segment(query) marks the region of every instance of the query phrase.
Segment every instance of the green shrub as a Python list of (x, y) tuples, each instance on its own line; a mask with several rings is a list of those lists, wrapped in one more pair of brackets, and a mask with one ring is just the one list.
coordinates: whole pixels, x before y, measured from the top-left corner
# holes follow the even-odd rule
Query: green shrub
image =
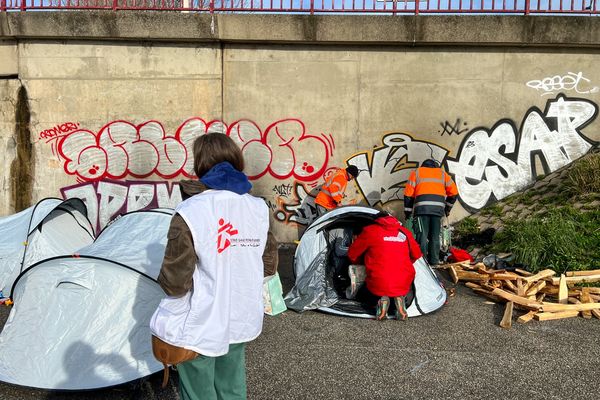
[(461, 220), (456, 224), (454, 226), (453, 235), (457, 237), (463, 237), (470, 234), (475, 234), (479, 233), (479, 228), (477, 219), (472, 217), (466, 217)]
[(580, 270), (595, 269), (600, 267), (600, 211), (581, 212), (569, 207), (553, 208), (542, 215), (533, 217), (523, 220), (507, 220), (504, 229), (495, 235), (493, 248), (494, 252), (512, 252), (515, 256), (515, 261), (526, 265), (533, 271), (549, 268), (561, 273), (567, 270)]
[(597, 172), (600, 171), (600, 153), (597, 153), (578, 161), (568, 170), (566, 182), (568, 189), (571, 194), (577, 195), (600, 192), (600, 174)]

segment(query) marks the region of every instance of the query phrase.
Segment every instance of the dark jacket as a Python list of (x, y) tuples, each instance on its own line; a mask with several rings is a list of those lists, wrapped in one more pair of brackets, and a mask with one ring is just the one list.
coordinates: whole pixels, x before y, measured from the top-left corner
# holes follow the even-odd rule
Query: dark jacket
[[(158, 279), (160, 285), (167, 295), (177, 297), (182, 296), (193, 288), (193, 273), (197, 262), (197, 258), (190, 229), (180, 215), (176, 214), (172, 218), (168, 233), (168, 241), (162, 266)], [(277, 273), (278, 255), (277, 242), (273, 234), (269, 231), (263, 256), (264, 270), (265, 277)], [(179, 182), (183, 201), (210, 188), (200, 181), (184, 180)]]

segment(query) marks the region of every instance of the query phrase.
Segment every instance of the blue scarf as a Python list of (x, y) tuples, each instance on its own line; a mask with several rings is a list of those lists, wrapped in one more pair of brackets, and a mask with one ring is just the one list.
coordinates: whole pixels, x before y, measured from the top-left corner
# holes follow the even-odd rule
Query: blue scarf
[(215, 165), (205, 174), (198, 180), (211, 189), (222, 190), (227, 190), (241, 195), (249, 192), (252, 186), (247, 177), (244, 173), (237, 170), (228, 162), (222, 162)]

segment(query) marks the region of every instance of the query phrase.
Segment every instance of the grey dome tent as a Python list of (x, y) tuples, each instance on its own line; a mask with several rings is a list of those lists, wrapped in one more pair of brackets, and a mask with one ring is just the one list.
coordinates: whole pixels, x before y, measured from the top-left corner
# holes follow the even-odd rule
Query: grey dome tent
[[(363, 227), (372, 223), (380, 211), (372, 208), (359, 206), (345, 206), (330, 211), (316, 220), (307, 228), (296, 250), (294, 260), (295, 285), (285, 297), (286, 307), (300, 312), (314, 309), (338, 315), (366, 318), (374, 318), (374, 310), (367, 308), (358, 301), (346, 299), (344, 293), (348, 282), (347, 269), (339, 268), (340, 261), (344, 256), (353, 233), (357, 233)], [(416, 274), (412, 289), (407, 298), (407, 311), (409, 317), (419, 316), (438, 310), (446, 303), (446, 291), (435, 274), (424, 259), (421, 258), (414, 263)]]
[(40, 261), (26, 270), (16, 279), (12, 296), (14, 304), (6, 324), (0, 335), (0, 380), (17, 385), (56, 390), (84, 390), (113, 386), (141, 378), (161, 370), (163, 366), (154, 359), (151, 350), (149, 320), (165, 294), (156, 281), (162, 261), (167, 240), (167, 233), (173, 210), (162, 209), (136, 212), (123, 215), (105, 228), (93, 243), (80, 249), (73, 256), (59, 256)]
[(87, 216), (87, 209), (84, 202), (77, 198), (63, 200), (52, 198), (42, 200), (35, 205), (14, 215), (0, 218), (0, 288), (5, 296), (9, 296), (13, 284), (17, 276), (38, 261), (59, 255), (70, 254), (76, 250), (93, 242), (95, 233)]

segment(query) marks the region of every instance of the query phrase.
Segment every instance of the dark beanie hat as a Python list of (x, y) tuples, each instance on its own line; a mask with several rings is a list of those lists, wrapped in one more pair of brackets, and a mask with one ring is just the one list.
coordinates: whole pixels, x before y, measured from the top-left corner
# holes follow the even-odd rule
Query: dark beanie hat
[(358, 168), (356, 166), (352, 165), (350, 165), (350, 166), (346, 168), (346, 172), (356, 178), (358, 176), (359, 172)]

